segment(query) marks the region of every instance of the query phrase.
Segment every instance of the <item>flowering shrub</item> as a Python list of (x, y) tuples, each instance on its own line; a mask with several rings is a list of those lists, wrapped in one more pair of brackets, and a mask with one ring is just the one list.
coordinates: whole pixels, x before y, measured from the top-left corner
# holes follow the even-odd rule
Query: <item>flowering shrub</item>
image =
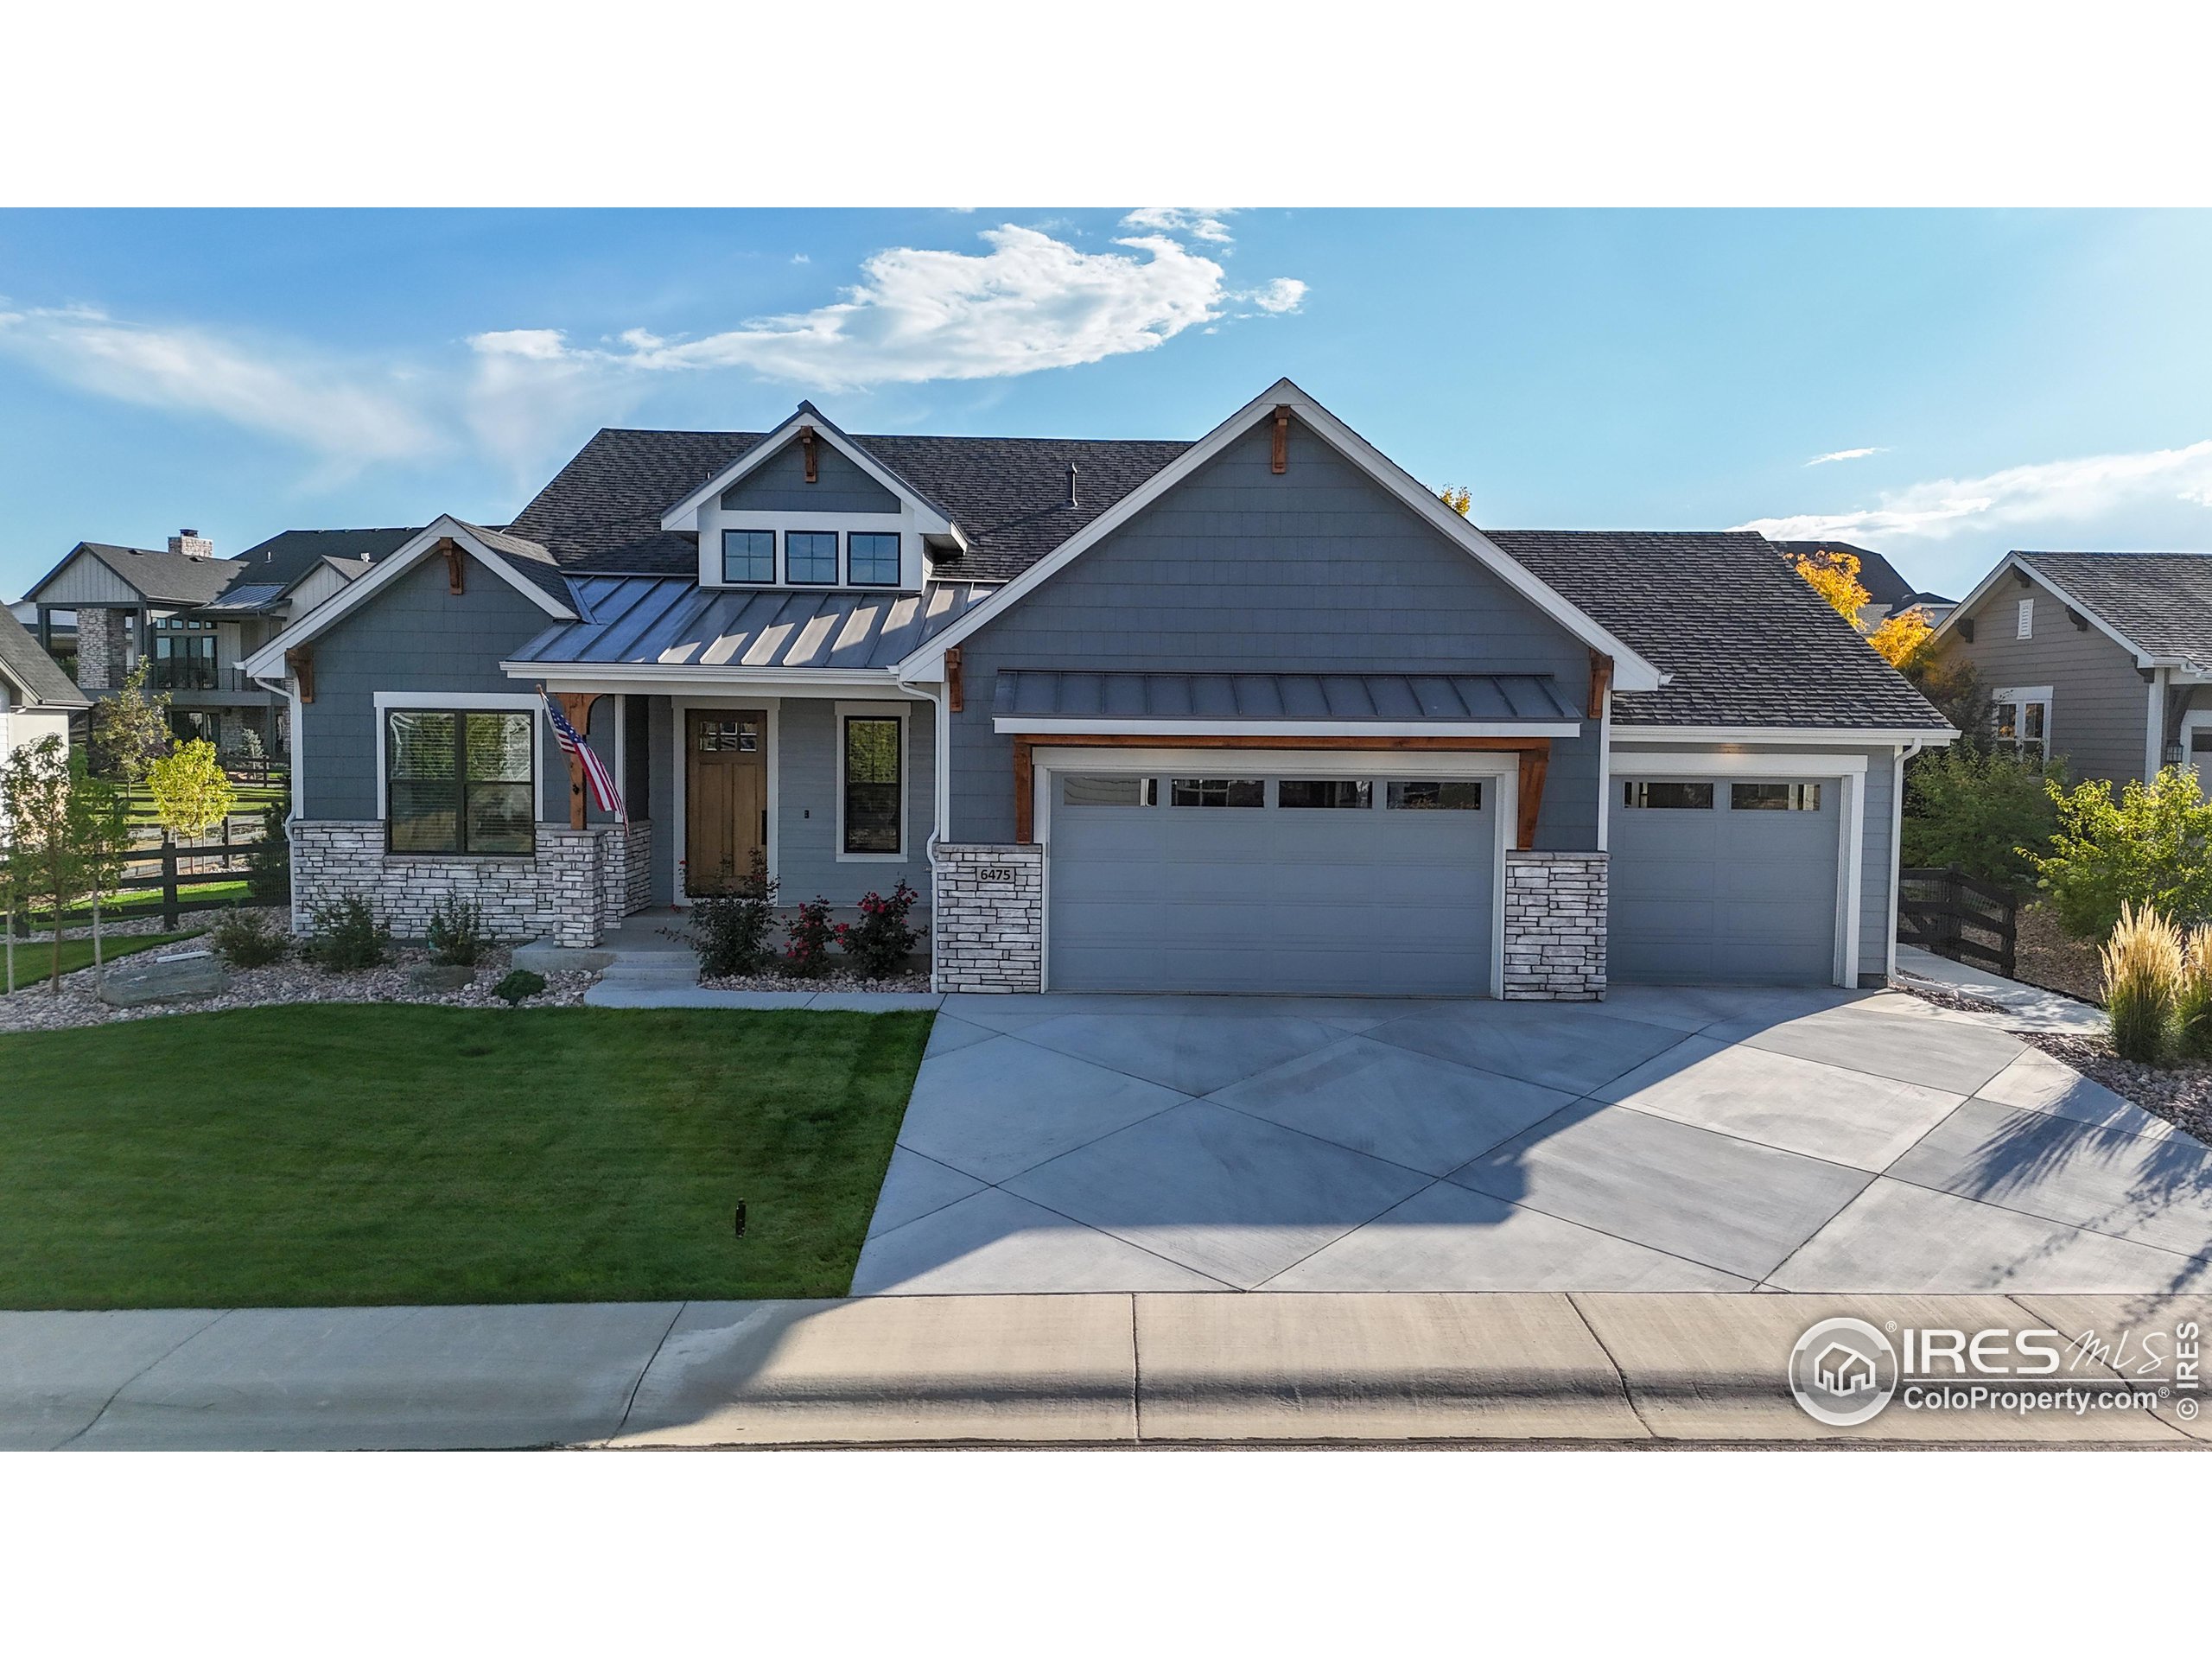
[(833, 931), (837, 943), (867, 979), (886, 978), (901, 972), (920, 933), (906, 919), (918, 895), (901, 880), (888, 898), (870, 891), (860, 903), (862, 920), (857, 924), (837, 924)]
[(786, 925), (789, 943), (783, 957), (783, 971), (791, 976), (803, 978), (818, 977), (827, 971), (829, 965), (829, 948), (835, 931), (830, 918), (830, 904), (820, 897), (797, 906), (795, 917)]

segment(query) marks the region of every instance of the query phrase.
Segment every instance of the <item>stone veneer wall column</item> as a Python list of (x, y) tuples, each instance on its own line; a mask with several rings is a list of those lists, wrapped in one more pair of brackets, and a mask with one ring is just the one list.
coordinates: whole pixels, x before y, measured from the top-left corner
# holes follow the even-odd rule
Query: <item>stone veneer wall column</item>
[(451, 893), (476, 902), (492, 937), (510, 943), (547, 938), (562, 945), (595, 945), (611, 924), (612, 893), (626, 896), (641, 880), (632, 870), (631, 850), (645, 863), (650, 842), (618, 826), (574, 830), (563, 824), (538, 823), (535, 855), (507, 857), (393, 855), (385, 852), (385, 826), (381, 821), (295, 820), (290, 827), (295, 931), (311, 931), (313, 909), (349, 895), (360, 895), (398, 938), (422, 938), (436, 902)]
[(128, 612), (104, 607), (87, 607), (78, 610), (78, 643), (77, 682), (81, 690), (98, 690), (119, 687), (125, 677), (128, 638), (132, 623)]
[(1510, 850), (1505, 855), (1503, 996), (1509, 1000), (1601, 1001), (1606, 990), (1608, 855), (1599, 852), (1568, 853)]
[(939, 844), (933, 861), (932, 986), (940, 992), (1038, 992), (1043, 988), (1043, 849), (1036, 845)]

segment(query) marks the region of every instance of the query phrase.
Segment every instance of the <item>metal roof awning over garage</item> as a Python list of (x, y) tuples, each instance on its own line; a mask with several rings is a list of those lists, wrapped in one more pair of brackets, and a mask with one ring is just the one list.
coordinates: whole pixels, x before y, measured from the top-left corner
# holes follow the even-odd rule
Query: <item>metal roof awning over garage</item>
[(1098, 671), (1022, 669), (998, 671), (992, 705), (997, 729), (1038, 734), (1109, 730), (1138, 733), (1207, 730), (1260, 734), (1463, 734), (1567, 736), (1580, 731), (1580, 717), (1549, 676), (1529, 674), (1421, 674)]

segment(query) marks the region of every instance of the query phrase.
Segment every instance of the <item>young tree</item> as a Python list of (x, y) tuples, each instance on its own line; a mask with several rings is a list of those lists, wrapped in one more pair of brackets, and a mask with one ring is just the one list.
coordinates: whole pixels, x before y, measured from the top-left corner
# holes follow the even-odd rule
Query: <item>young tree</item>
[(1840, 614), (1856, 629), (1859, 626), (1859, 612), (1871, 601), (1871, 595), (1859, 580), (1862, 563), (1854, 555), (1825, 551), (1799, 557), (1795, 563), (1798, 574)]
[(91, 776), (84, 757), (73, 754), (63, 832), (75, 860), (82, 888), (89, 893), (91, 904), (93, 982), (96, 993), (105, 976), (101, 903), (105, 893), (119, 886), (130, 848), (130, 836), (122, 797), (112, 786)]
[(62, 936), (61, 918), (84, 890), (84, 862), (71, 834), (71, 766), (61, 738), (51, 735), (13, 752), (0, 775), (0, 800), (4, 800), (10, 870), (14, 887), (32, 905), (43, 903), (50, 912), (53, 957), (50, 988), (57, 997), (60, 990)]
[(2047, 854), (2031, 856), (2041, 887), (2050, 892), (2061, 925), (2076, 938), (2101, 941), (2110, 934), (2126, 906), (2152, 909), (2185, 925), (2212, 920), (2212, 804), (2206, 803), (2192, 768), (2169, 766), (2149, 785), (2129, 779), (2116, 802), (2108, 781), (2092, 779), (2067, 791), (2054, 779), (2047, 785), (2056, 812), (2058, 828)]
[(166, 832), (185, 837), (201, 836), (224, 819), (236, 804), (236, 795), (222, 767), (213, 742), (195, 739), (176, 747), (168, 753), (153, 761), (146, 769), (146, 785), (153, 800), (156, 818)]
[(1924, 649), (1931, 639), (1933, 628), (1922, 607), (1913, 606), (1885, 618), (1867, 636), (1869, 645), (1891, 665), (1901, 669)]
[(1469, 516), (1471, 504), (1471, 491), (1465, 486), (1448, 486), (1438, 490), (1439, 499), (1446, 505), (1464, 518)]
[(167, 692), (146, 695), (147, 663), (140, 662), (115, 694), (95, 703), (91, 727), (94, 770), (130, 788), (142, 782), (150, 764), (168, 753), (173, 744), (168, 721), (170, 697)]

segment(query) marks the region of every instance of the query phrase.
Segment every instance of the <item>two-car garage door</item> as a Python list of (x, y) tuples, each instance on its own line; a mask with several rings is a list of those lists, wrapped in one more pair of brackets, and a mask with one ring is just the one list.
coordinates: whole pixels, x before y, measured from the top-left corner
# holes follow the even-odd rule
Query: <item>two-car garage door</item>
[(1828, 983), (1836, 975), (1839, 842), (1843, 808), (1841, 779), (1629, 776), (1615, 779), (1611, 820), (1609, 976), (1621, 982)]
[(1496, 779), (1240, 775), (1216, 757), (1183, 772), (1056, 773), (1050, 778), (1049, 986), (1055, 990), (1486, 995), (1491, 988), (1498, 804)]

